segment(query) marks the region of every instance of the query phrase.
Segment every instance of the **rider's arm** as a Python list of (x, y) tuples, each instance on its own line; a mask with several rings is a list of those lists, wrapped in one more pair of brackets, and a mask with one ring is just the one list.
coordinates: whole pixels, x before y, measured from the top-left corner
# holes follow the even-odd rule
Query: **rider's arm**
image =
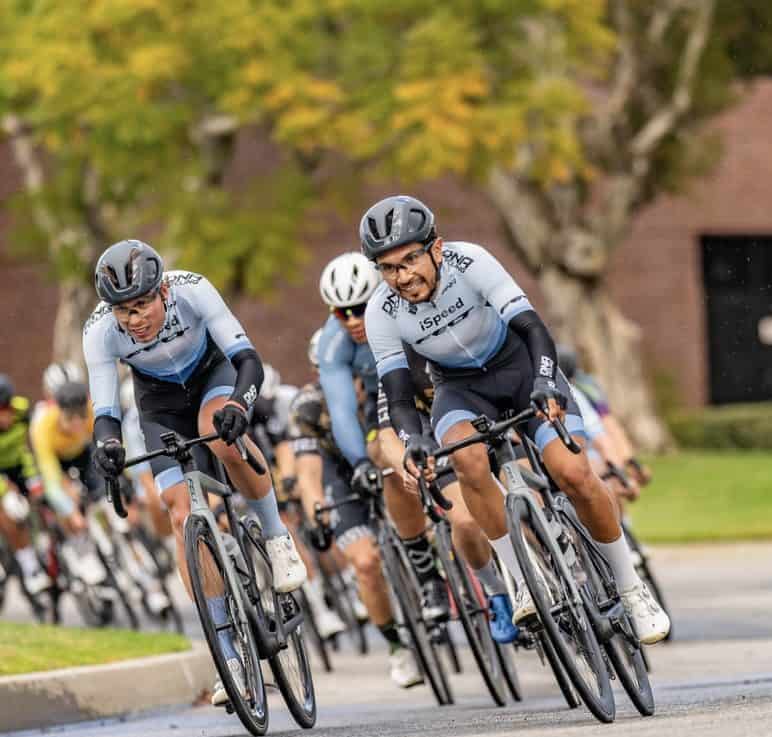
[(518, 313), (508, 321), (508, 325), (523, 341), (527, 346), (533, 365), (534, 378), (545, 379), (551, 389), (556, 387), (555, 381), (558, 367), (556, 348), (553, 340), (549, 332), (535, 311), (529, 310)]
[(523, 340), (527, 347), (533, 363), (534, 378), (542, 378), (554, 384), (558, 365), (555, 344), (549, 332), (533, 308), (523, 291), (498, 260), (482, 247), (472, 244), (464, 244), (464, 253), (471, 260), (464, 273), (464, 278), (471, 283), (497, 312), (504, 323)]
[(388, 403), (388, 408), (391, 424), (404, 443), (413, 434), (421, 434), (422, 426), (419, 413), (415, 405), (416, 389), (409, 369), (409, 365), (395, 320), (381, 308), (380, 288), (371, 299), (365, 314), (365, 321), (367, 338), (374, 355), (379, 378)]
[(118, 357), (109, 348), (108, 323), (103, 319), (95, 322), (87, 322), (83, 335), (83, 349), (88, 371), (90, 394), (95, 418), (94, 427), (94, 438), (97, 443), (103, 443), (111, 439), (122, 440), (121, 422), (122, 414), (119, 397), (120, 382), (116, 362)]
[(422, 425), (419, 413), (415, 404), (415, 387), (409, 369), (397, 368), (382, 376), (382, 386), (388, 400), (389, 415), (393, 426), (400, 440), (405, 444), (411, 435), (422, 433)]
[(296, 456), (295, 465), (295, 470), (297, 477), (297, 487), (306, 517), (314, 525), (314, 507), (316, 503), (324, 504), (323, 464), (321, 455), (317, 452), (302, 452)]
[(216, 344), (229, 360), (237, 371), (235, 387), (230, 399), (248, 411), (257, 398), (264, 375), (261, 361), (246, 333), (219, 293), (206, 278), (201, 277), (196, 283), (191, 286), (187, 298), (204, 322), (207, 330)]
[(365, 437), (358, 416), (358, 406), (353, 374), (350, 362), (353, 350), (348, 336), (342, 331), (335, 330), (329, 322), (323, 332), (319, 346), (319, 374), (330, 417), (332, 431), (336, 444), (347, 461), (353, 467), (368, 457)]
[(52, 408), (37, 416), (30, 429), (30, 438), (42, 477), (46, 499), (55, 511), (63, 517), (68, 517), (75, 510), (74, 503), (64, 489), (62, 468), (53, 444), (53, 439), (55, 435), (56, 414)]

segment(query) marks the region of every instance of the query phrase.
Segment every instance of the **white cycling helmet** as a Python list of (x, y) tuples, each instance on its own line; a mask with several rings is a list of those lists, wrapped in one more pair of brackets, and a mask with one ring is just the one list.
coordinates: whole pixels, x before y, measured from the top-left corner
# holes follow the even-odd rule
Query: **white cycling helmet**
[(260, 390), (259, 394), (263, 399), (272, 400), (277, 394), (281, 381), (280, 373), (268, 363), (263, 363), (264, 378)]
[(81, 384), (85, 383), (85, 379), (83, 370), (80, 365), (72, 361), (64, 361), (66, 362), (52, 363), (46, 368), (43, 374), (43, 387), (45, 392), (49, 397), (53, 397), (54, 395), (63, 385), (73, 383)]
[(320, 281), (320, 293), (325, 303), (334, 308), (344, 308), (366, 303), (375, 290), (381, 279), (380, 274), (372, 263), (362, 253), (350, 252), (341, 255), (332, 260), (323, 270)]
[(309, 342), (308, 351), (308, 357), (311, 364), (317, 369), (319, 365), (318, 348), (323, 329), (320, 328), (314, 332)]

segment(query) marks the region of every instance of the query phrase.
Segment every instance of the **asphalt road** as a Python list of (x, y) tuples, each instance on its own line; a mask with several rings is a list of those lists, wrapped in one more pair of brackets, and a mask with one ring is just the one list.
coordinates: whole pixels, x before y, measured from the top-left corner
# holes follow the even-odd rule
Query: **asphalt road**
[[(615, 726), (599, 725), (583, 707), (568, 711), (548, 671), (541, 667), (535, 654), (526, 653), (517, 660), (525, 701), (503, 708), (492, 707), (467, 656), (463, 675), (452, 677), (458, 704), (439, 709), (424, 686), (403, 692), (392, 685), (385, 672), (385, 650), (377, 649), (365, 659), (344, 653), (337, 655), (333, 674), (318, 673), (315, 680), (320, 714), (314, 735), (342, 737), (434, 737), (520, 734), (537, 737), (618, 733), (633, 736), (691, 735), (731, 737), (772, 735), (772, 544), (669, 548), (655, 549), (654, 560), (675, 618), (675, 640), (648, 650), (652, 661), (657, 713), (653, 718), (640, 719), (621, 690), (617, 691), (617, 720)], [(59, 729), (46, 730), (46, 734), (124, 737), (170, 737), (175, 736), (228, 737), (245, 733), (238, 720), (210, 707), (194, 707), (121, 721), (82, 724)], [(278, 695), (273, 695), (270, 734), (301, 734), (284, 708)]]

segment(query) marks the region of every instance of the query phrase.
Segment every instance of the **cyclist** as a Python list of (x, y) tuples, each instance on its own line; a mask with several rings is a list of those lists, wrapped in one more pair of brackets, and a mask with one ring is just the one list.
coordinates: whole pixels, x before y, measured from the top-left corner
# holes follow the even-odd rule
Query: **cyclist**
[(13, 384), (7, 375), (0, 373), (0, 503), (0, 530), (12, 549), (22, 575), (22, 584), (28, 593), (35, 596), (51, 586), (51, 580), (41, 567), (30, 539), (29, 529), (24, 523), (28, 511), (22, 497), (37, 496), (43, 492), (37, 466), (28, 442), (30, 403), (25, 397), (15, 395)]
[[(391, 419), (409, 449), (419, 448), (430, 453), (433, 447), (422, 434), (422, 425), (413, 400), (415, 390), (402, 344), (403, 340), (430, 361), (435, 387), (431, 426), (442, 445), (461, 440), (476, 432), (470, 421), (482, 412), (496, 420), (503, 411), (524, 409), (534, 399), (547, 409), (528, 424), (526, 431), (537, 444), (553, 480), (572, 498), (578, 513), (609, 562), (620, 589), (621, 598), (643, 643), (659, 642), (669, 632), (669, 620), (635, 572), (630, 552), (620, 527), (614, 502), (602, 481), (591, 470), (586, 453), (572, 454), (560, 441), (548, 420), (563, 419), (569, 432), (583, 445), (586, 437), (579, 412), (563, 375), (559, 372), (553, 339), (520, 288), (494, 257), (478, 244), (444, 241), (437, 233), (433, 213), (415, 197), (393, 196), (376, 203), (363, 216), (359, 229), (364, 254), (376, 263), (384, 279), (368, 303), (365, 319), (368, 340), (372, 347), (388, 402)], [(514, 624), (534, 616), (535, 609), (508, 536), (503, 497), (490, 469), (486, 448), (475, 444), (453, 454), (453, 463), (467, 505), (518, 584)], [(417, 476), (417, 467), (406, 457), (406, 472)], [(432, 478), (431, 459), (427, 477)]]
[[(312, 543), (321, 551), (329, 550), (334, 540), (354, 569), (359, 586), (359, 594), (366, 607), (369, 618), (382, 634), (389, 646), (390, 677), (399, 687), (408, 688), (423, 681), (412, 653), (402, 643), (394, 616), (382, 567), (379, 549), (369, 526), (367, 505), (363, 502), (356, 504), (346, 504), (335, 511), (332, 519), (320, 527), (312, 527)], [(320, 384), (315, 382), (303, 387), (293, 401), (290, 413), (290, 433), (296, 458), (295, 463), (299, 489), (307, 519), (313, 521), (315, 504), (341, 500), (349, 495), (352, 468), (337, 446), (333, 435), (329, 407)], [(311, 346), (309, 352), (313, 364), (315, 356)]]
[(33, 417), (30, 429), (31, 442), (41, 473), (46, 501), (63, 523), (67, 537), (62, 554), (70, 570), (91, 585), (98, 585), (105, 580), (107, 573), (96, 553), (93, 542), (87, 531), (87, 524), (80, 510), (82, 500), (80, 481), (90, 497), (100, 494), (102, 484), (93, 467), (91, 438), (93, 430), (93, 415), (89, 402), (87, 386), (83, 383), (65, 382), (56, 387), (51, 401), (39, 405)]
[[(374, 466), (386, 469), (389, 459), (403, 450), (392, 428), (378, 430), (377, 402), (378, 382), (375, 360), (366, 337), (364, 315), (367, 302), (380, 283), (380, 275), (363, 255), (358, 253), (344, 253), (331, 261), (323, 270), (320, 280), (320, 293), (332, 313), (325, 324), (319, 340), (319, 365), (320, 381), (330, 413), (331, 426), (336, 445), (353, 470), (351, 480), (352, 488), (356, 489)], [(406, 494), (397, 473), (384, 478), (384, 498), (391, 518), (407, 549), (409, 558), (421, 585), (423, 614), (428, 619), (443, 619), (449, 616), (447, 589), (438, 569), (431, 545), (426, 535), (426, 523), (420, 503), (414, 495)], [(355, 377), (361, 379), (365, 393), (364, 410), (364, 431), (359, 419)]]
[[(234, 443), (247, 429), (249, 412), (256, 399), (263, 376), (261, 361), (244, 331), (215, 288), (201, 275), (186, 271), (164, 272), (161, 256), (149, 245), (137, 240), (124, 240), (109, 247), (98, 259), (95, 274), (96, 289), (101, 301), (85, 325), (83, 343), (95, 413), (96, 466), (102, 475), (113, 478), (122, 472), (126, 456), (122, 441), (117, 360), (131, 367), (142, 429), (148, 451), (162, 447), (161, 434), (172, 430), (189, 437), (215, 430), (221, 439), (208, 446), (224, 465), (230, 478), (260, 521), (272, 567), (275, 588), (283, 593), (296, 589), (306, 579), (306, 570), (280, 518), (270, 476), (256, 474), (242, 458)], [(180, 467), (166, 456), (151, 462), (156, 484), (169, 511), (177, 545), (177, 562), (189, 595), (191, 590), (184, 553), (183, 526), (191, 505)], [(243, 669), (228, 629), (220, 631), (220, 643), (236, 683), (244, 690)], [(210, 583), (207, 604), (218, 627), (228, 621), (223, 592)], [(222, 705), (228, 700), (221, 683), (216, 683), (211, 703)]]

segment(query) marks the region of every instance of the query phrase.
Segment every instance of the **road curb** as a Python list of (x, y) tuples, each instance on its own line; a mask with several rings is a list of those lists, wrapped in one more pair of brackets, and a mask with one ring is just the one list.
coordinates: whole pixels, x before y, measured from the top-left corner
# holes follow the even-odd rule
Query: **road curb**
[(79, 667), (0, 678), (0, 732), (47, 727), (80, 721), (119, 716), (155, 708), (192, 703), (204, 689), (212, 687), (214, 668), (209, 651), (203, 643), (193, 643), (192, 651), (125, 661), (107, 665)]

